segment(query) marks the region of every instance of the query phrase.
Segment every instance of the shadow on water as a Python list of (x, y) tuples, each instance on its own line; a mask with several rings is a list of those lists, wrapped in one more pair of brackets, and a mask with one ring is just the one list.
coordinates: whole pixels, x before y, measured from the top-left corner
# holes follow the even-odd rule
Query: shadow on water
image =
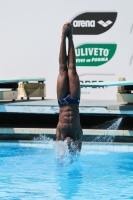
[(72, 197), (76, 196), (79, 191), (80, 185), (82, 185), (83, 179), (82, 170), (83, 172), (82, 166), (80, 162), (80, 154), (79, 152), (72, 154), (69, 151), (66, 142), (60, 141), (57, 143), (49, 138), (41, 135), (33, 140), (37, 141), (41, 141), (50, 145), (51, 143), (53, 146), (53, 155), (55, 152), (55, 165), (51, 166), (52, 169), (52, 167), (54, 168), (54, 172), (53, 177), (55, 174), (55, 178), (57, 185), (58, 183), (57, 191), (59, 192), (63, 199), (72, 199)]
[[(78, 161), (68, 166), (63, 167), (59, 166), (61, 167), (57, 166), (60, 167), (57, 169), (61, 171), (58, 173), (57, 174), (57, 178), (59, 187), (58, 190), (60, 194), (62, 194), (63, 199), (72, 199), (72, 197), (74, 197), (79, 193), (79, 189), (82, 184), (83, 180), (83, 178), (82, 171), (83, 171), (82, 167), (81, 167), (79, 162)], [(60, 172), (60, 176), (59, 174)], [(63, 173), (63, 177), (62, 175)]]

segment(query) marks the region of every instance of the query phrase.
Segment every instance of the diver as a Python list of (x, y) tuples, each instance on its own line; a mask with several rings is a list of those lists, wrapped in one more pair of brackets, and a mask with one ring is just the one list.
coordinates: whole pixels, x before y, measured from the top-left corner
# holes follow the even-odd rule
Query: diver
[[(79, 112), (80, 94), (80, 86), (79, 77), (76, 70), (76, 64), (75, 53), (72, 34), (72, 25), (69, 23), (65, 23), (62, 29), (61, 43), (60, 47), (59, 60), (59, 73), (57, 83), (57, 94), (58, 102), (60, 109), (59, 115), (59, 119), (56, 130), (56, 141), (65, 141), (67, 144), (70, 151), (73, 149), (73, 144), (75, 145), (76, 149), (76, 150), (80, 151), (81, 150), (83, 133), (82, 128), (80, 122)], [(66, 38), (68, 38), (68, 55), (67, 57), (66, 48)]]

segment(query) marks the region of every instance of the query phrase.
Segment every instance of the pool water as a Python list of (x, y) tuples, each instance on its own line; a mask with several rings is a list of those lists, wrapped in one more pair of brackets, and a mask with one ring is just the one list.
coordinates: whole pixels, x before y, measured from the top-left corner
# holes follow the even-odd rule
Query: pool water
[(32, 199), (41, 200), (47, 199), (54, 200), (70, 200), (68, 199), (77, 200), (87, 200), (102, 199), (106, 200), (111, 199), (133, 199), (133, 152), (115, 152), (100, 150), (89, 150), (89, 144), (83, 144), (82, 151), (78, 159), (73, 162), (68, 162), (69, 158), (67, 158), (67, 162), (61, 163), (58, 160), (56, 156), (55, 146), (50, 146), (45, 148), (45, 145), (39, 148), (14, 144), (15, 145), (8, 146), (0, 145), (0, 199), (3, 200), (34, 200)]

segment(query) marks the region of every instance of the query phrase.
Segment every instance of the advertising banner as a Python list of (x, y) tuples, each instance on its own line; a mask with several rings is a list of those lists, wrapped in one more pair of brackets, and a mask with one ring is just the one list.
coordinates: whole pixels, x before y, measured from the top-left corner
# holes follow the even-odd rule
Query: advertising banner
[(73, 26), (73, 34), (76, 35), (96, 35), (101, 34), (107, 31), (112, 27), (115, 22), (117, 15), (117, 13), (115, 12), (85, 12), (87, 13), (83, 13), (74, 18), (71, 23)]
[(116, 44), (86, 44), (76, 47), (75, 51), (76, 57), (76, 66), (87, 66), (85, 67), (94, 66), (98, 66), (104, 64), (110, 60), (113, 56), (116, 50)]

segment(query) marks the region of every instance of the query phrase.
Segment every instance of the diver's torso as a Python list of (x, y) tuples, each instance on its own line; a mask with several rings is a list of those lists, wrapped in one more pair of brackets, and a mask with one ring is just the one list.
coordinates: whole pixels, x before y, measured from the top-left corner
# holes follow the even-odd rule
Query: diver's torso
[(82, 129), (80, 123), (79, 110), (78, 105), (69, 104), (69, 105), (65, 106), (67, 105), (61, 107), (60, 110), (59, 117), (59, 121), (57, 127), (57, 135), (62, 138), (59, 139), (64, 139), (65, 137), (69, 137), (68, 136), (73, 138), (74, 139), (78, 139), (79, 135), (82, 133)]

